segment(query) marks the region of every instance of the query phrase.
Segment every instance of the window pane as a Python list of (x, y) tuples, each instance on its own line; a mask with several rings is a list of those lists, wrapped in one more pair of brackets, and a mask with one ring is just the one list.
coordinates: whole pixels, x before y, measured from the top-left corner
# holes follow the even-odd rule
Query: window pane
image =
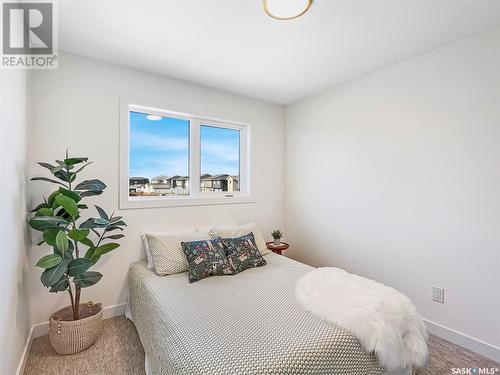
[(146, 113), (130, 112), (130, 147), (129, 152), (130, 156), (129, 173), (129, 196), (176, 196), (189, 194), (189, 120), (151, 115)]
[(202, 125), (200, 129), (201, 143), (201, 173), (200, 188), (202, 192), (232, 192), (240, 190), (240, 130), (216, 127), (214, 126)]

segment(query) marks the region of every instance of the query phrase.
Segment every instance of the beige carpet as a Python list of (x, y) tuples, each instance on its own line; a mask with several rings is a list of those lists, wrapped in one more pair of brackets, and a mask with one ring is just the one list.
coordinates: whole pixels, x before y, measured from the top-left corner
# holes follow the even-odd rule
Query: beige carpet
[[(32, 345), (24, 374), (29, 375), (79, 375), (83, 374), (96, 375), (108, 375), (119, 374), (144, 375), (144, 352), (133, 323), (122, 316), (104, 321), (104, 333), (92, 347), (81, 353), (69, 356), (59, 356), (52, 349), (47, 336), (35, 339)], [(473, 367), (498, 368), (500, 373), (500, 365), (481, 356), (439, 338), (431, 335), (429, 345), (431, 355), (427, 367), (419, 371), (418, 375), (445, 375), (452, 374), (451, 368), (469, 368)]]

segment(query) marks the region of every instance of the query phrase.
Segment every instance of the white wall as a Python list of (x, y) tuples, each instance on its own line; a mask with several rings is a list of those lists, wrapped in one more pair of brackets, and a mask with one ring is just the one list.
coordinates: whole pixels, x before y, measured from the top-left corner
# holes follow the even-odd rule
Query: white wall
[[(86, 168), (85, 177), (102, 179), (108, 186), (104, 194), (92, 201), (108, 210), (114, 210), (123, 216), (128, 225), (121, 247), (103, 259), (97, 268), (104, 276), (96, 286), (83, 290), (82, 301), (90, 299), (102, 302), (105, 307), (125, 303), (127, 271), (129, 264), (144, 256), (142, 252), (139, 235), (140, 231), (164, 231), (231, 222), (257, 222), (266, 236), (275, 227), (283, 227), (284, 220), (284, 108), (209, 88), (69, 54), (63, 53), (60, 57), (58, 70), (33, 72), (33, 94), (35, 98), (32, 109), (33, 122), (30, 129), (32, 140), (29, 149), (29, 177), (44, 173), (42, 169), (34, 166), (35, 161), (48, 161), (61, 158), (68, 146), (72, 155), (87, 156), (96, 163)], [(216, 111), (228, 112), (255, 119), (252, 125), (254, 188), (255, 203), (227, 205), (126, 210), (118, 211), (119, 132), (119, 95), (124, 93), (148, 97), (168, 102), (188, 102)], [(40, 270), (31, 269), (30, 298), (33, 305), (37, 306), (32, 315), (34, 323), (44, 322), (55, 309), (69, 303), (67, 294), (49, 294), (39, 281)], [(47, 190), (48, 185), (41, 182), (33, 182), (29, 184), (30, 204), (35, 204)], [(46, 254), (48, 249), (32, 248), (31, 265), (41, 253)]]
[[(425, 318), (500, 348), (500, 29), (497, 28), (343, 84), (288, 107), (286, 113), (286, 227), (292, 248), (288, 254), (294, 258), (316, 265), (336, 266), (380, 281), (407, 293)], [(431, 286), (445, 287), (445, 305), (431, 302)]]
[(0, 283), (2, 290), (2, 306), (0, 310), (0, 335), (2, 343), (0, 353), (0, 374), (14, 374), (20, 361), (31, 326), (29, 302), (27, 298), (27, 278), (28, 266), (26, 252), (29, 239), (26, 227), (26, 201), (25, 194), (26, 168), (28, 77), (26, 71), (10, 71), (0, 70), (0, 86), (1, 90), (0, 111), (0, 164), (1, 168), (0, 199), (0, 251), (1, 257)]

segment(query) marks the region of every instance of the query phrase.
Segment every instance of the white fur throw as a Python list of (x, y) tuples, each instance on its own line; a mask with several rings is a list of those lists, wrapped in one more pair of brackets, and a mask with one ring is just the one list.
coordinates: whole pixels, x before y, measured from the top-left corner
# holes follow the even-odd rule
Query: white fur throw
[(375, 353), (381, 365), (389, 371), (406, 368), (413, 366), (421, 367), (425, 365), (428, 356), (426, 328), (414, 305), (409, 298), (394, 289), (369, 279), (349, 273), (341, 269), (328, 267), (316, 269), (308, 273), (298, 280), (295, 289), (297, 299), (305, 309), (325, 320), (329, 321), (350, 332), (359, 340), (364, 350), (369, 353)]

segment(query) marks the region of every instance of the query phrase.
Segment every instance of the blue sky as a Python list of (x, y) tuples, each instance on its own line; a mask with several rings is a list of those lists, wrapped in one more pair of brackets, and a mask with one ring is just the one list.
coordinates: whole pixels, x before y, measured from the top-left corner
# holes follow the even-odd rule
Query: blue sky
[[(188, 175), (189, 121), (165, 117), (158, 121), (147, 120), (147, 113), (130, 112), (130, 157), (129, 176), (153, 178), (159, 175)], [(217, 174), (224, 173), (235, 175), (239, 175), (239, 130), (226, 129), (207, 126), (201, 126), (201, 173)]]

